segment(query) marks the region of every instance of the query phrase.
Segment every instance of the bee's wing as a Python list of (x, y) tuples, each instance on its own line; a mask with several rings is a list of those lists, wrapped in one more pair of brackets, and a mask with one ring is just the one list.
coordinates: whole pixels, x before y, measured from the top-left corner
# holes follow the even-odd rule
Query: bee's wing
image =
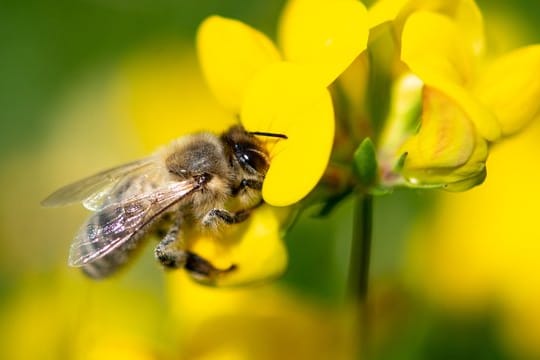
[(70, 266), (82, 266), (92, 262), (106, 255), (135, 238), (144, 227), (160, 216), (169, 208), (183, 199), (190, 193), (196, 190), (199, 185), (194, 181), (189, 180), (181, 182), (171, 182), (149, 193), (130, 198), (121, 203), (114, 203), (107, 206), (92, 215), (82, 227), (72, 243), (68, 262)]
[(146, 171), (148, 167), (154, 164), (154, 159), (150, 157), (122, 165), (106, 170), (63, 187), (54, 192), (42, 201), (41, 205), (49, 207), (56, 206), (66, 205), (78, 202), (83, 202), (88, 199), (88, 207), (85, 202), (85, 206), (91, 210), (95, 210), (99, 208), (97, 204), (101, 203), (103, 198), (111, 191), (120, 180), (128, 175), (139, 172)]

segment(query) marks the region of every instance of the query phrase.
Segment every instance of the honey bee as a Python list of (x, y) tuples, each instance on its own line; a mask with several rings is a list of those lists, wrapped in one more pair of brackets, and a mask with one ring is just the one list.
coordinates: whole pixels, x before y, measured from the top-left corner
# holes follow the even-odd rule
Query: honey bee
[(263, 136), (286, 140), (286, 135), (261, 132), (248, 132), (239, 125), (235, 125), (219, 136), (206, 132), (181, 137), (146, 158), (109, 169), (61, 188), (42, 201), (43, 206), (58, 206), (81, 202), (85, 207), (93, 212), (80, 229), (74, 239), (70, 249), (68, 264), (74, 267), (82, 267), (83, 272), (91, 278), (100, 279), (113, 274), (125, 264), (144, 239), (153, 233), (161, 233), (162, 238), (155, 248), (155, 257), (166, 268), (184, 268), (200, 279), (211, 281), (221, 274), (235, 270), (235, 263), (225, 269), (217, 269), (209, 261), (186, 249), (181, 233), (184, 226), (195, 226), (217, 232), (223, 225), (239, 223), (247, 219), (251, 211), (262, 203), (261, 187), (270, 163), (269, 155), (263, 143), (258, 137)]

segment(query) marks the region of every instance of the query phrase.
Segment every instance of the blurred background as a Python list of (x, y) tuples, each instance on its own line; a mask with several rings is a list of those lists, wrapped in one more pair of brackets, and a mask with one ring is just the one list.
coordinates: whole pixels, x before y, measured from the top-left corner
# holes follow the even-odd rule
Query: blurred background
[[(218, 1), (126, 0), (28, 1), (1, 0), (0, 5), (0, 297), (0, 359), (302, 359), (348, 358), (351, 340), (343, 329), (347, 319), (342, 315), (351, 231), (351, 200), (346, 200), (327, 219), (302, 218), (286, 238), (290, 258), (288, 271), (280, 281), (245, 289), (213, 289), (196, 286), (181, 272), (165, 275), (155, 262), (150, 245), (128, 271), (104, 282), (91, 282), (65, 264), (70, 242), (87, 213), (78, 206), (56, 209), (39, 208), (39, 201), (59, 186), (108, 167), (140, 157), (181, 134), (212, 126), (227, 116), (214, 101), (200, 76), (194, 52), (194, 37), (198, 25), (207, 15), (216, 14), (240, 19), (275, 38), (276, 24), (283, 1), (248, 2), (237, 0)], [(525, 132), (494, 147), (488, 163), (489, 174), (485, 185), (461, 195), (422, 191), (399, 191), (376, 199), (370, 291), (370, 358), (379, 359), (540, 359), (540, 229), (538, 225), (540, 126), (537, 121)], [(495, 53), (540, 41), (540, 4), (537, 0), (508, 2), (481, 0), (479, 4), (484, 14), (490, 48)]]

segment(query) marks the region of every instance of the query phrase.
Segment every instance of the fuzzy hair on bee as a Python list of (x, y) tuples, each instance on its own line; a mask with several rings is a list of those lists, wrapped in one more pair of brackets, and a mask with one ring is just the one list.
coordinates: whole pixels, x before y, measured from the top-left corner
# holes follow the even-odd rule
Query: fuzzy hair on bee
[(220, 231), (223, 227), (244, 221), (249, 217), (250, 212), (263, 202), (261, 194), (262, 185), (270, 164), (269, 155), (260, 137), (271, 137), (285, 140), (287, 135), (261, 132), (248, 132), (241, 126), (235, 125), (219, 136), (206, 132), (188, 135), (175, 140), (148, 157), (104, 171), (61, 188), (42, 201), (43, 206), (57, 206), (80, 202), (92, 212), (75, 236), (70, 249), (68, 264), (75, 267), (81, 267), (84, 273), (92, 278), (99, 279), (112, 275), (127, 263), (143, 241), (151, 234), (161, 234), (161, 238), (154, 251), (156, 259), (166, 268), (185, 268), (200, 280), (211, 282), (218, 277), (235, 269), (237, 264), (231, 264), (227, 269), (217, 269), (209, 261), (186, 249), (182, 233), (185, 227), (195, 227), (203, 231)]

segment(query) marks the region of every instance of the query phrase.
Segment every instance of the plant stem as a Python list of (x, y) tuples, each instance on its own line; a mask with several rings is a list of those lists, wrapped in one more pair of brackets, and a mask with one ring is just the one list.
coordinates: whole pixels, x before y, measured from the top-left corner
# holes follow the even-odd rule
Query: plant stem
[(349, 273), (350, 275), (350, 295), (356, 302), (365, 303), (368, 292), (369, 272), (370, 260), (372, 231), (373, 209), (373, 197), (368, 194), (357, 194), (355, 200), (353, 218), (353, 237), (351, 247), (351, 260)]
[(353, 236), (352, 240), (349, 273), (349, 297), (353, 304), (357, 314), (355, 328), (358, 335), (358, 340), (359, 354), (363, 355), (362, 358), (369, 358), (369, 316), (367, 303), (372, 232), (373, 210), (373, 199), (372, 195), (361, 193), (356, 193), (353, 214)]

